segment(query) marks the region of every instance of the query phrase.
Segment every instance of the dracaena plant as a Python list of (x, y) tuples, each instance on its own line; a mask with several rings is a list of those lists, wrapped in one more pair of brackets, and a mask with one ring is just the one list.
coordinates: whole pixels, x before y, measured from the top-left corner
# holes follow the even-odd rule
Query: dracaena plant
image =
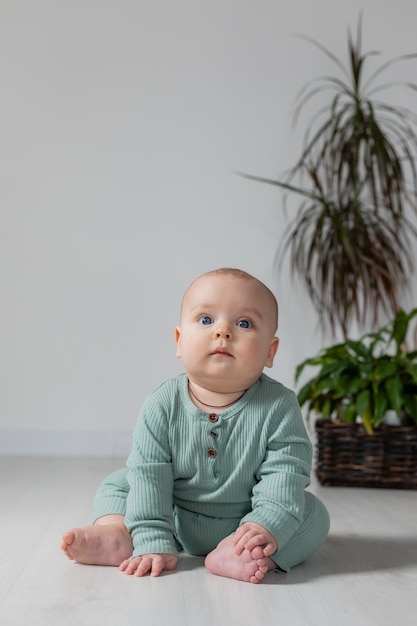
[(383, 422), (386, 412), (393, 409), (404, 422), (417, 422), (417, 350), (409, 348), (407, 340), (411, 321), (417, 317), (417, 307), (408, 313), (400, 310), (389, 324), (382, 327), (377, 331), (365, 334), (358, 340), (347, 339), (343, 342), (322, 349), (316, 356), (308, 358), (296, 367), (296, 383), (298, 383), (306, 368), (319, 368), (319, 371), (302, 386), (298, 393), (299, 404), (307, 407), (307, 417), (313, 412), (323, 418), (330, 418), (352, 423), (359, 419), (369, 434)]
[[(381, 91), (399, 85), (395, 82), (380, 83), (381, 75), (394, 63), (416, 60), (417, 53), (402, 55), (380, 65), (374, 71), (368, 72), (370, 60), (377, 52), (362, 52), (362, 20), (360, 16), (355, 40), (348, 31), (348, 64), (344, 65), (332, 52), (310, 37), (303, 37), (329, 57), (339, 70), (339, 75), (319, 77), (308, 83), (296, 97), (295, 118), (320, 95), (320, 104), (309, 124), (300, 158), (284, 181), (243, 174), (246, 178), (275, 185), (302, 198), (297, 213), (284, 234), (280, 259), (289, 252), (292, 271), (303, 281), (323, 327), (334, 337), (339, 329), (346, 338), (353, 319), (363, 329), (376, 326), (382, 311), (386, 319), (400, 309), (401, 295), (414, 268), (411, 244), (417, 233), (414, 222), (417, 194), (416, 156), (417, 152), (417, 117), (407, 108), (382, 102), (378, 97)], [(417, 89), (416, 83), (407, 82), (399, 84), (411, 92)], [(328, 105), (322, 106), (324, 94), (330, 95)]]

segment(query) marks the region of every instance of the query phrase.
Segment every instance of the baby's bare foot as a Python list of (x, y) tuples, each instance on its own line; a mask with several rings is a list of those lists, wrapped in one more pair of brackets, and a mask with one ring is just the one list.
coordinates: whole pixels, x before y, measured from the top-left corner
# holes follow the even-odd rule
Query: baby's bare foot
[(63, 534), (61, 548), (68, 558), (84, 564), (118, 566), (126, 559), (130, 557), (132, 553), (132, 543), (130, 535), (124, 526), (118, 524), (114, 524), (99, 525), (95, 525), (72, 529)]
[(250, 551), (245, 549), (240, 555), (236, 554), (233, 548), (232, 537), (225, 537), (212, 552), (208, 554), (205, 560), (205, 567), (213, 574), (256, 584), (260, 582), (265, 576), (268, 571), (276, 567), (275, 563), (269, 558), (263, 555), (262, 548), (258, 547)]

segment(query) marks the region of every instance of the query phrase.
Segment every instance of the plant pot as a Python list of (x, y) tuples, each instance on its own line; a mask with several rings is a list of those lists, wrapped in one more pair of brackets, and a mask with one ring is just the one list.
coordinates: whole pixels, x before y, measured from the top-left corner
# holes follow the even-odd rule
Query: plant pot
[(337, 486), (417, 489), (417, 425), (407, 426), (396, 426), (382, 425), (376, 429), (373, 434), (367, 434), (362, 425), (336, 422), (328, 419), (318, 419), (315, 424), (317, 436), (317, 455), (316, 474), (321, 485)]

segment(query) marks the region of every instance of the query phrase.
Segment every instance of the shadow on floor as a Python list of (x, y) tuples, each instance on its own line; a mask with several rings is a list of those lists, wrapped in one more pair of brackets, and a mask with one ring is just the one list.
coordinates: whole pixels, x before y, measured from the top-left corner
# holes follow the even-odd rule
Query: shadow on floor
[[(390, 537), (368, 537), (352, 535), (330, 535), (319, 552), (306, 562), (292, 569), (287, 575), (283, 574), (271, 573), (264, 579), (263, 584), (274, 585), (286, 585), (306, 583), (316, 580), (322, 577), (356, 573), (369, 573), (381, 571), (398, 570), (410, 568), (417, 568), (417, 537), (413, 537), (397, 539)], [(203, 558), (182, 553), (176, 572), (185, 572), (205, 567)], [(172, 575), (171, 571), (163, 575)]]
[(319, 552), (310, 559), (292, 570), (281, 583), (287, 584), (305, 582), (321, 577), (357, 573), (368, 573), (393, 570), (398, 569), (417, 568), (417, 537), (402, 537), (398, 539), (391, 537), (368, 537), (352, 535), (330, 535)]

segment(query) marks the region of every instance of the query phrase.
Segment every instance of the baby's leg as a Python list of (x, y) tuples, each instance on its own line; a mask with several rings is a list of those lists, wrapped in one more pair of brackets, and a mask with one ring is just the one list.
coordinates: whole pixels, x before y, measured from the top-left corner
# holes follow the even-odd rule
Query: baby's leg
[(62, 538), (61, 548), (69, 559), (85, 564), (98, 565), (119, 566), (123, 561), (131, 556), (133, 548), (131, 536), (124, 525), (124, 515), (108, 515), (98, 519), (94, 525), (71, 529), (65, 533)]
[(213, 574), (253, 583), (258, 583), (263, 579), (267, 572), (277, 568), (276, 564), (268, 557), (264, 556), (262, 547), (258, 546), (250, 551), (245, 549), (241, 554), (237, 555), (234, 548), (233, 535), (230, 535), (221, 541), (215, 549), (206, 556), (205, 563), (206, 568)]
[(94, 502), (94, 525), (71, 529), (64, 534), (62, 539), (61, 548), (69, 559), (87, 564), (119, 566), (121, 562), (130, 557), (133, 549), (131, 537), (124, 525), (124, 516), (126, 509), (126, 501), (129, 490), (126, 468), (116, 471), (106, 477), (98, 489)]
[(305, 509), (303, 522), (296, 532), (283, 547), (278, 550), (272, 557), (284, 571), (288, 572), (291, 568), (304, 561), (316, 552), (324, 542), (328, 534), (330, 522), (329, 515), (323, 503), (315, 496), (309, 492), (305, 492)]

